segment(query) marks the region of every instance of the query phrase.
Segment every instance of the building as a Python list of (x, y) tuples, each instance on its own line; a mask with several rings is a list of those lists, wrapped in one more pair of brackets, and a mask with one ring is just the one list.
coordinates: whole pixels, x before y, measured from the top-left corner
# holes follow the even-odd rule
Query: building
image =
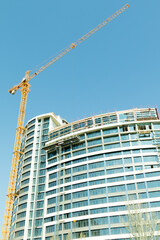
[(146, 211), (157, 213), (157, 222), (160, 217), (160, 168), (159, 164), (160, 152), (160, 119), (156, 108), (147, 108), (145, 109), (134, 109), (130, 110), (104, 114), (83, 119), (69, 124), (65, 121), (51, 113), (35, 117), (27, 123), (22, 145), (22, 149), (24, 153), (20, 159), (16, 191), (18, 196), (15, 201), (13, 212), (10, 239), (25, 240), (49, 240), (58, 239), (62, 240), (73, 239), (100, 240), (129, 240), (130, 236), (128, 232), (127, 224), (128, 206), (131, 202), (141, 203), (142, 208)]

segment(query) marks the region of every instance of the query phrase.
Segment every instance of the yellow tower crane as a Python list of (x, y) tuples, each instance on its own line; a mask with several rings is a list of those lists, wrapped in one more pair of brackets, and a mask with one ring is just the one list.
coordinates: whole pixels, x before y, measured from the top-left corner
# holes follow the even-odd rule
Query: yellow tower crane
[(21, 145), (22, 137), (24, 129), (24, 121), (26, 108), (27, 98), (28, 94), (30, 90), (29, 89), (30, 86), (29, 81), (39, 74), (41, 72), (47, 68), (63, 56), (69, 52), (77, 46), (96, 32), (110, 22), (120, 14), (126, 10), (129, 6), (130, 5), (126, 4), (120, 9), (107, 19), (85, 35), (72, 44), (58, 55), (30, 76), (29, 75), (30, 70), (26, 72), (25, 76), (19, 84), (13, 87), (8, 92), (14, 95), (17, 90), (20, 89), (21, 91), (21, 99), (19, 113), (17, 126), (16, 131), (15, 143), (14, 148), (11, 166), (11, 170), (10, 174), (8, 190), (4, 216), (1, 236), (1, 240), (8, 240), (9, 238), (10, 229), (11, 225), (11, 221), (13, 206), (16, 195), (15, 191), (19, 160), (22, 153), (23, 154), (24, 153), (20, 152), (21, 149)]

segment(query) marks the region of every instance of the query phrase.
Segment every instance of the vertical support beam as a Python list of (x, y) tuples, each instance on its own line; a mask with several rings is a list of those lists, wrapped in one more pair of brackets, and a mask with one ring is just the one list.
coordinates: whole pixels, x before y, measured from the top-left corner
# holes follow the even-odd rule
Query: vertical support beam
[(60, 185), (61, 169), (61, 156), (62, 150), (62, 146), (61, 143), (58, 147), (57, 145), (58, 157), (57, 156), (58, 164), (58, 170), (57, 175), (58, 173), (57, 180), (57, 196), (56, 211), (56, 221), (55, 236), (55, 240), (59, 240), (59, 212), (60, 196)]

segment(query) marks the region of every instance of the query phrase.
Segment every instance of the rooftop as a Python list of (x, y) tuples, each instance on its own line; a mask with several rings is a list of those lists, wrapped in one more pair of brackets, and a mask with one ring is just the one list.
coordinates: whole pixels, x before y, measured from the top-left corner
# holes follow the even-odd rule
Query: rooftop
[(67, 124), (65, 124), (49, 132), (49, 140), (52, 140), (59, 137), (75, 132), (79, 131), (83, 129), (87, 129), (93, 127), (105, 125), (109, 125), (115, 123), (123, 123), (137, 121), (156, 120), (160, 119), (156, 108), (145, 108), (141, 109), (135, 109), (123, 111), (113, 112), (90, 117)]

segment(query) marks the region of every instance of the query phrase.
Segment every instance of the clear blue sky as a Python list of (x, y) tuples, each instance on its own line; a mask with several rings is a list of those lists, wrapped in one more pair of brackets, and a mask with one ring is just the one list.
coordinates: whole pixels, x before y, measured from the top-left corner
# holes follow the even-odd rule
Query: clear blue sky
[(52, 112), (63, 117), (69, 122), (92, 115), (114, 111), (140, 107), (160, 107), (159, 101), (160, 75), (159, 71), (160, 67), (160, 19), (159, 14), (160, 4), (160, 0), (78, 0), (49, 0), (45, 1), (39, 0), (7, 0), (1, 2), (0, 15), (0, 27), (1, 31), (0, 44), (1, 72), (0, 70), (1, 88), (1, 99), (0, 103), (1, 115), (1, 136), (0, 140), (1, 152), (0, 185), (0, 229), (1, 229), (9, 178), (11, 163), (20, 99), (20, 92), (13, 96), (7, 92), (13, 85), (18, 84), (25, 74), (26, 71), (32, 69), (52, 56), (56, 56), (56, 54), (103, 21), (128, 2), (131, 7), (110, 23), (42, 73), (31, 81), (31, 92), (29, 92), (26, 115), (26, 123), (30, 118), (43, 113)]

